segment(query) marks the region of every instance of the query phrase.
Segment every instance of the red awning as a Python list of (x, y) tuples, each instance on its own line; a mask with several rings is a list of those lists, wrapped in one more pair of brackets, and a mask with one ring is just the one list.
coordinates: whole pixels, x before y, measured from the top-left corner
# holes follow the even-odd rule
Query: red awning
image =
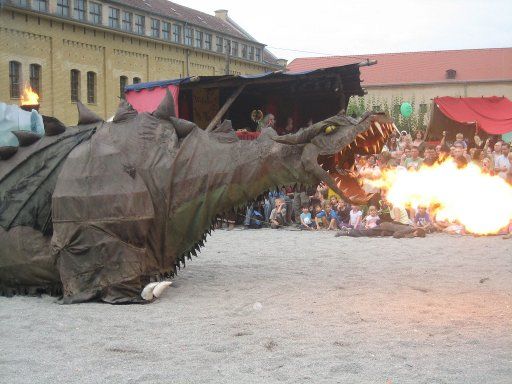
[(456, 123), (476, 125), (477, 129), (482, 130), (492, 135), (499, 134), (504, 134), (512, 131), (512, 102), (504, 97), (494, 97), (470, 97), (466, 98), (446, 97), (439, 97), (434, 99), (435, 106), (449, 119)]

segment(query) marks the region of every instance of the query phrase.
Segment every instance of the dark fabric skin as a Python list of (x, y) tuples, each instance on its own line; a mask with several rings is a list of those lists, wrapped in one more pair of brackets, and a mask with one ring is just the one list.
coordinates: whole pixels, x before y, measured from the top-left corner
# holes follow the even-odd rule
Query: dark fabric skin
[[(29, 148), (19, 150), (10, 160), (0, 162), (0, 191), (9, 185), (10, 194), (0, 193), (0, 206), (13, 213), (0, 219), (0, 239), (11, 246), (0, 249), (0, 285), (5, 291), (24, 293), (24, 288), (61, 286), (65, 303), (99, 300), (111, 303), (141, 303), (140, 292), (148, 282), (171, 276), (184, 264), (186, 259), (197, 254), (217, 217), (245, 204), (265, 192), (287, 184), (316, 185), (321, 180), (327, 183), (339, 194), (348, 199), (317, 161), (318, 155), (336, 154), (354, 141), (357, 135), (368, 131), (372, 120), (388, 121), (383, 115), (367, 116), (358, 123), (340, 114), (303, 129), (297, 138), (293, 135), (277, 136), (273, 128), (266, 129), (256, 141), (239, 141), (227, 121), (211, 132), (205, 132), (191, 122), (173, 117), (173, 97), (169, 93), (154, 113), (137, 113), (123, 100), (113, 122), (98, 121), (98, 117), (79, 103), (80, 125), (50, 139), (58, 140), (72, 132), (90, 133), (70, 150), (66, 140), (40, 150), (37, 168)], [(32, 183), (31, 197), (17, 207), (13, 202), (28, 195), (28, 190), (14, 188), (25, 169), (33, 169), (30, 176), (41, 183)], [(12, 231), (13, 226), (37, 231), (38, 261), (25, 254), (31, 250), (15, 246), (21, 240), (29, 244), (34, 241), (30, 231)], [(57, 153), (59, 168), (57, 173), (47, 172), (46, 165), (51, 164), (55, 156), (46, 156), (50, 151)], [(13, 260), (22, 260), (17, 267)], [(47, 270), (41, 274), (41, 264)], [(52, 232), (44, 231), (51, 226)]]

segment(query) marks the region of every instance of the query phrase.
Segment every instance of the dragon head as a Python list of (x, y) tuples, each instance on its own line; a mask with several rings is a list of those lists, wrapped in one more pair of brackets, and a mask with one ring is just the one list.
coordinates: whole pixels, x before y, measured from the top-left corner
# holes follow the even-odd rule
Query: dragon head
[(347, 202), (361, 204), (367, 202), (371, 196), (366, 195), (360, 185), (354, 172), (355, 155), (368, 155), (380, 153), (386, 141), (395, 130), (392, 120), (381, 113), (374, 114), (368, 113), (364, 114), (358, 121), (341, 113), (306, 128), (301, 129), (296, 133), (280, 136), (275, 136), (274, 140), (283, 144), (295, 146), (303, 146), (301, 161), (305, 171), (320, 181), (324, 182)]

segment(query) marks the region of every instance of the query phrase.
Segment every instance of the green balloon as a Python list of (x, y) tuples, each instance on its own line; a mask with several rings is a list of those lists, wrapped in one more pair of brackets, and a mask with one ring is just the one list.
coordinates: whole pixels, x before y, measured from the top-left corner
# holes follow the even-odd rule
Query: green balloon
[(409, 117), (412, 114), (413, 110), (411, 103), (405, 102), (401, 104), (400, 109), (401, 115), (405, 117)]

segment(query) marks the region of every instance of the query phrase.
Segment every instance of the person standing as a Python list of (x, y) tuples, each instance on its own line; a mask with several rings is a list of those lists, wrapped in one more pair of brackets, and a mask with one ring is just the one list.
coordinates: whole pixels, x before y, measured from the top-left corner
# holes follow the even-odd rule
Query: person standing
[(419, 157), (420, 152), (418, 147), (417, 146), (413, 146), (411, 150), (411, 157), (405, 159), (404, 164), (404, 165), (408, 170), (411, 166), (414, 170), (418, 170), (421, 167), (423, 160), (421, 157)]
[(275, 116), (272, 114), (267, 114), (260, 122), (258, 125), (257, 131), (259, 132), (263, 132), (264, 129), (269, 128), (275, 129)]
[(501, 146), (501, 155), (496, 157), (495, 166), (495, 171), (498, 175), (504, 179), (506, 179), (507, 175), (511, 168), (511, 164), (509, 158), (508, 160), (509, 150), (509, 144), (507, 143), (502, 143)]

